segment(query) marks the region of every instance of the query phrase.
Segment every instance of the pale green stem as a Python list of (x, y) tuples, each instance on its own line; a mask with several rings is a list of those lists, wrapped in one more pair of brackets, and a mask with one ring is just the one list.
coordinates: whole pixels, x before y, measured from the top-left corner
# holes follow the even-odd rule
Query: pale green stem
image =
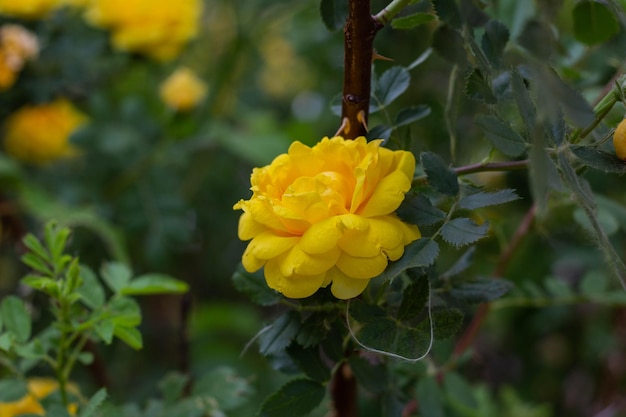
[(456, 158), (456, 147), (457, 141), (455, 124), (456, 114), (456, 98), (457, 90), (456, 86), (457, 82), (458, 65), (454, 65), (451, 71), (449, 80), (447, 97), (445, 109), (445, 120), (449, 135), (451, 160), (454, 162)]
[(389, 4), (373, 17), (377, 21), (383, 25), (385, 25), (391, 21), (400, 11), (410, 3), (410, 0), (392, 0)]

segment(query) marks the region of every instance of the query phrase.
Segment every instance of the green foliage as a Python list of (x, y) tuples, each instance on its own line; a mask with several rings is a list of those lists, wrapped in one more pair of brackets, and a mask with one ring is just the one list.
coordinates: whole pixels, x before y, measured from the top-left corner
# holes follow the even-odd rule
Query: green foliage
[(322, 401), (325, 390), (323, 386), (317, 382), (306, 379), (297, 379), (287, 383), (277, 392), (266, 400), (261, 407), (257, 415), (260, 417), (284, 417), (296, 415), (305, 415), (311, 411)]

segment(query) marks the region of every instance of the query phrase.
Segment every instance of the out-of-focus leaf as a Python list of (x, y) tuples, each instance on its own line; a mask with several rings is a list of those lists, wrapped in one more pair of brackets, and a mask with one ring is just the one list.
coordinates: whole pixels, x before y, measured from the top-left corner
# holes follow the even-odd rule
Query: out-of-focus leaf
[(297, 379), (287, 383), (276, 392), (266, 399), (256, 417), (283, 417), (304, 416), (320, 404), (324, 397), (325, 393), (325, 388), (321, 383), (308, 379)]
[(441, 56), (445, 59), (455, 64), (457, 64), (463, 67), (467, 64), (467, 53), (465, 49), (465, 43), (461, 34), (456, 30), (448, 25), (442, 25), (433, 33), (433, 49)]
[(330, 368), (323, 362), (318, 346), (305, 348), (296, 343), (292, 343), (287, 349), (287, 353), (293, 360), (301, 371), (309, 378), (316, 381), (325, 382), (329, 380), (331, 375)]
[(143, 347), (143, 341), (141, 333), (137, 329), (133, 327), (115, 326), (114, 331), (115, 336), (121, 340), (133, 349), (138, 350)]
[(420, 12), (401, 17), (396, 18), (391, 22), (391, 26), (395, 29), (412, 29), (420, 25), (428, 23), (433, 21), (437, 19), (437, 18), (434, 14), (425, 12)]
[(351, 369), (360, 385), (367, 390), (373, 393), (381, 393), (386, 390), (389, 378), (386, 367), (381, 362), (373, 363), (363, 357), (352, 355), (348, 361)]
[(323, 22), (330, 31), (340, 30), (344, 25), (348, 15), (348, 0), (321, 0), (320, 7), (320, 12)]
[(106, 262), (101, 268), (100, 273), (103, 279), (112, 291), (117, 293), (127, 286), (132, 276), (132, 271), (125, 264), (117, 262)]
[(3, 378), (0, 382), (0, 402), (12, 402), (17, 401), (27, 395), (28, 391), (28, 387), (26, 381), (22, 379), (14, 378)]
[(220, 410), (228, 411), (237, 408), (246, 402), (253, 393), (253, 389), (248, 380), (238, 375), (234, 369), (225, 366), (221, 366), (212, 370), (196, 380), (193, 385), (192, 395), (213, 398), (216, 402)]
[(509, 291), (513, 286), (512, 282), (502, 279), (484, 279), (482, 280), (462, 283), (453, 287), (450, 292), (451, 296), (468, 303), (479, 303), (491, 301), (501, 297)]
[(460, 11), (457, 4), (455, 0), (433, 0), (433, 5), (438, 17), (443, 21), (456, 28), (460, 28), (462, 23)]
[(419, 403), (421, 413), (426, 416), (433, 417), (445, 417), (443, 402), (443, 395), (435, 378), (431, 376), (427, 376), (422, 378), (418, 381), (416, 394), (418, 403)]
[(94, 416), (106, 398), (108, 394), (105, 388), (101, 388), (90, 398), (88, 402), (81, 410), (79, 417), (90, 417)]
[(489, 222), (486, 221), (480, 225), (468, 218), (460, 217), (462, 218), (456, 218), (445, 224), (441, 230), (441, 236), (446, 242), (456, 247), (458, 247), (473, 243), (487, 235), (489, 228)]
[(187, 292), (189, 288), (188, 284), (184, 282), (167, 275), (153, 273), (151, 274), (146, 274), (135, 278), (127, 285), (121, 289), (120, 293), (124, 295), (139, 295), (162, 294), (175, 294)]
[(3, 298), (0, 307), (0, 312), (6, 329), (14, 335), (17, 342), (24, 343), (30, 338), (31, 332), (31, 319), (23, 300), (22, 300), (16, 296), (10, 295)]
[(618, 19), (607, 2), (596, 0), (584, 0), (576, 3), (573, 10), (574, 35), (576, 39), (588, 45), (598, 44), (607, 41), (619, 32), (620, 29)]
[(85, 265), (81, 265), (80, 272), (82, 280), (82, 286), (76, 291), (80, 294), (81, 298), (85, 304), (93, 309), (97, 309), (103, 305), (105, 301), (105, 295), (103, 287), (92, 270)]
[(268, 306), (276, 304), (282, 299), (282, 295), (274, 290), (268, 287), (263, 275), (262, 270), (252, 273), (247, 272), (240, 264), (233, 276), (233, 282), (236, 289), (245, 294), (254, 302), (263, 306)]
[(477, 405), (472, 388), (467, 381), (458, 374), (454, 372), (449, 372), (445, 374), (443, 386), (448, 403), (453, 406), (453, 408), (461, 412), (465, 415), (473, 415)]
[(409, 321), (418, 317), (423, 310), (425, 305), (428, 300), (430, 292), (430, 286), (427, 276), (423, 276), (414, 280), (403, 292), (403, 297), (397, 315), (397, 319), (401, 321)]
[(526, 144), (523, 138), (516, 132), (505, 122), (493, 116), (487, 115), (484, 115), (476, 117), (475, 122), (484, 132), (486, 136), (498, 150), (509, 156), (514, 157), (522, 155), (526, 149)]
[(430, 185), (438, 191), (446, 195), (455, 196), (459, 191), (458, 179), (455, 171), (447, 165), (439, 155), (429, 152), (423, 152), (420, 156), (421, 163), (428, 178)]
[(189, 380), (189, 375), (184, 375), (178, 372), (169, 372), (158, 382), (158, 387), (163, 396), (166, 404), (171, 404), (183, 397), (185, 388)]
[[(617, 219), (610, 211), (599, 205), (596, 214), (598, 222), (607, 235), (608, 236), (612, 236), (618, 231), (620, 226)], [(590, 221), (583, 209), (575, 209), (573, 215), (574, 219), (578, 224), (586, 229), (590, 232), (594, 232)]]
[(529, 92), (521, 76), (517, 70), (511, 70), (511, 84), (513, 96), (520, 114), (528, 132), (532, 132), (534, 130), (536, 115), (535, 107)]
[(547, 61), (553, 53), (555, 40), (555, 36), (551, 28), (545, 23), (538, 20), (532, 19), (527, 21), (518, 39), (519, 43), (538, 58), (543, 61)]

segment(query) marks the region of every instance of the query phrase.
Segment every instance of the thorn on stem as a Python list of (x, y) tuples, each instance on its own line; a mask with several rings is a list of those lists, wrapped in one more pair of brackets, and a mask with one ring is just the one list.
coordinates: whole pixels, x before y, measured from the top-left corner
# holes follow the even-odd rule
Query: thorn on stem
[(362, 124), (365, 129), (366, 132), (370, 132), (369, 131), (366, 118), (365, 117), (365, 112), (366, 111), (362, 110), (358, 112), (357, 117), (358, 122)]
[(391, 58), (389, 58), (382, 55), (378, 54), (376, 50), (374, 48), (372, 56), (372, 62), (376, 60), (391, 61), (395, 61)]
[(340, 136), (342, 132), (346, 132), (344, 133), (347, 134), (350, 132), (350, 122), (348, 118), (346, 117), (344, 117), (340, 126), (334, 136)]

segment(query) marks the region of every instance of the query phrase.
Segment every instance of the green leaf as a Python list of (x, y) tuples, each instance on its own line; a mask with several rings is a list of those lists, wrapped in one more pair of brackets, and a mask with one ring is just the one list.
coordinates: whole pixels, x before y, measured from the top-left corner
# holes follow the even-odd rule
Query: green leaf
[(501, 279), (484, 279), (475, 281), (462, 283), (452, 288), (450, 292), (450, 296), (468, 303), (480, 303), (492, 301), (505, 295), (513, 286), (512, 282)]
[(254, 302), (262, 306), (268, 306), (278, 304), (282, 298), (282, 295), (274, 290), (268, 287), (263, 274), (262, 270), (252, 273), (247, 272), (240, 264), (232, 277), (235, 288), (239, 291), (245, 294)]
[(59, 297), (60, 293), (60, 287), (59, 282), (53, 279), (46, 277), (38, 275), (28, 275), (20, 279), (22, 283), (32, 288), (43, 292), (55, 298)]
[(188, 284), (184, 282), (167, 275), (154, 273), (149, 274), (145, 274), (135, 278), (127, 285), (121, 289), (120, 293), (124, 295), (141, 295), (164, 294), (178, 294), (187, 292), (189, 288)]
[(495, 192), (480, 192), (465, 196), (458, 202), (459, 207), (471, 210), (484, 207), (502, 204), (514, 201), (520, 198), (516, 193), (515, 190), (509, 189), (505, 189)]
[(295, 339), (299, 345), (305, 348), (316, 346), (327, 336), (327, 330), (325, 324), (325, 316), (313, 314), (306, 318), (302, 324)]
[(396, 213), (404, 222), (421, 226), (429, 226), (437, 223), (445, 219), (446, 213), (439, 209), (433, 206), (429, 199), (421, 194), (411, 193), (406, 195), (400, 206), (396, 211)]
[(574, 35), (576, 39), (588, 45), (593, 45), (606, 42), (618, 33), (620, 29), (618, 19), (609, 6), (606, 1), (594, 0), (584, 0), (576, 3), (573, 10)]
[(194, 382), (192, 393), (193, 396), (211, 397), (216, 401), (220, 410), (227, 411), (233, 410), (246, 402), (253, 393), (253, 389), (250, 385), (248, 380), (238, 375), (234, 369), (226, 366), (220, 366), (205, 374)]
[(85, 305), (93, 309), (97, 309), (103, 306), (105, 301), (105, 293), (101, 284), (93, 271), (85, 265), (81, 265), (80, 271), (82, 282), (82, 284), (77, 291)]
[(109, 304), (109, 309), (111, 320), (115, 326), (135, 327), (141, 323), (141, 311), (136, 301), (128, 297), (118, 296), (113, 298)]
[(112, 320), (106, 319), (108, 320), (99, 321), (95, 323), (94, 328), (97, 334), (102, 340), (106, 344), (110, 344), (113, 339), (115, 326)]
[(50, 268), (48, 264), (35, 254), (30, 252), (28, 252), (21, 257), (21, 261), (28, 266), (40, 273), (49, 276), (55, 276), (54, 271)]
[(321, 357), (319, 347), (317, 346), (305, 348), (296, 343), (292, 343), (287, 349), (287, 353), (293, 360), (306, 377), (316, 381), (322, 382), (329, 381), (331, 373), (329, 367), (324, 362)]
[(430, 292), (430, 288), (429, 281), (427, 276), (421, 276), (414, 280), (403, 292), (403, 297), (397, 315), (397, 319), (404, 322), (416, 319), (422, 312), (429, 298)]
[(384, 124), (374, 126), (367, 134), (366, 138), (367, 136), (368, 141), (379, 139), (388, 140), (391, 136), (392, 131), (393, 133), (393, 128), (388, 126)]
[(304, 416), (318, 406), (324, 398), (325, 392), (325, 388), (321, 383), (307, 379), (297, 379), (289, 382), (282, 387), (275, 393), (266, 399), (257, 415), (259, 417), (285, 417)]
[(545, 23), (539, 20), (532, 19), (527, 21), (518, 39), (519, 44), (525, 48), (534, 55), (541, 61), (548, 61), (554, 50), (555, 40), (554, 30)]
[(45, 231), (45, 238), (47, 246), (50, 252), (55, 263), (60, 259), (63, 253), (68, 239), (71, 233), (70, 229), (65, 227), (60, 227), (56, 225), (56, 222), (51, 221), (46, 224)]
[(476, 250), (476, 246), (472, 246), (444, 273), (441, 275), (441, 279), (446, 280), (459, 274), (466, 270), (470, 266), (472, 262), (473, 256)]
[(14, 378), (4, 378), (0, 380), (0, 402), (12, 402), (17, 401), (27, 395), (28, 391), (28, 387), (26, 381), (22, 379)]
[(81, 410), (79, 417), (90, 417), (94, 416), (106, 398), (108, 394), (107, 393), (106, 388), (101, 388), (92, 396), (87, 404)]
[(421, 162), (430, 184), (434, 189), (446, 195), (455, 196), (459, 190), (458, 180), (456, 172), (446, 164), (440, 156), (434, 153), (428, 152), (423, 152), (420, 156)]
[(438, 16), (441, 20), (447, 23), (456, 28), (460, 28), (462, 23), (460, 11), (455, 0), (433, 0), (433, 5)]
[(416, 393), (418, 404), (419, 402), (420, 411), (424, 416), (433, 417), (445, 417), (443, 402), (443, 395), (435, 378), (431, 376), (424, 376), (418, 381)]
[(615, 154), (609, 153), (593, 148), (585, 146), (572, 146), (571, 149), (575, 156), (588, 166), (594, 169), (609, 173), (617, 173), (622, 174), (626, 173), (626, 163), (618, 158)]
[(394, 278), (404, 271), (410, 268), (430, 266), (434, 263), (439, 253), (439, 247), (436, 241), (430, 238), (422, 238), (413, 242), (405, 247), (405, 251), (402, 257), (398, 260), (390, 263), (384, 272), (378, 277), (385, 281), (393, 279)]
[(446, 396), (449, 404), (453, 406), (453, 408), (464, 413), (464, 415), (474, 415), (477, 407), (477, 403), (471, 386), (460, 375), (455, 372), (449, 372), (445, 374), (443, 383)]
[(320, 7), (320, 12), (323, 22), (330, 31), (334, 31), (342, 28), (347, 20), (348, 12), (348, 0), (321, 0)]
[(103, 265), (100, 271), (101, 276), (110, 289), (116, 293), (119, 293), (124, 288), (128, 286), (132, 276), (132, 271), (124, 264), (117, 262), (108, 262)]
[(413, 14), (393, 19), (391, 23), (392, 28), (397, 29), (412, 29), (420, 25), (428, 23), (434, 21), (438, 17), (431, 13), (422, 12), (418, 12)]
[(511, 84), (513, 97), (516, 103), (519, 112), (524, 122), (527, 131), (532, 132), (535, 127), (536, 112), (534, 104), (522, 77), (517, 70), (511, 70)]
[(495, 104), (497, 101), (493, 91), (490, 79), (486, 76), (478, 69), (474, 69), (465, 79), (465, 93), (469, 98), (489, 104)]
[(158, 385), (159, 390), (162, 394), (166, 404), (172, 404), (174, 403), (183, 397), (185, 389), (190, 379), (190, 375), (184, 375), (175, 371), (168, 372), (159, 382)]
[(475, 118), (475, 124), (481, 128), (487, 137), (498, 150), (511, 157), (517, 157), (523, 154), (526, 149), (526, 144), (523, 138), (516, 132), (505, 122), (493, 116), (487, 115), (482, 115)]
[(284, 350), (291, 342), (299, 331), (300, 325), (299, 315), (294, 312), (289, 312), (284, 314), (277, 319), (270, 325), (268, 330), (260, 334), (259, 339), (259, 350), (261, 354), (266, 355), (277, 353)]
[(560, 298), (564, 298), (572, 296), (573, 294), (572, 290), (568, 284), (562, 280), (558, 278), (553, 277), (549, 277), (544, 281), (544, 285), (548, 293), (554, 297)]
[(11, 333), (9, 332), (5, 332), (0, 334), (0, 350), (7, 352), (10, 350), (13, 345), (15, 336)]
[(124, 342), (132, 348), (139, 351), (143, 346), (143, 342), (141, 333), (137, 329), (133, 327), (115, 326), (114, 331), (115, 336)]
[(44, 261), (49, 262), (51, 261), (51, 257), (49, 253), (43, 246), (39, 240), (33, 234), (28, 234), (23, 240), (24, 245)]
[(379, 394), (388, 389), (389, 377), (386, 367), (384, 364), (370, 357), (369, 360), (363, 357), (353, 355), (348, 358), (349, 365), (357, 380), (360, 386), (375, 394)]
[(432, 45), (434, 50), (445, 59), (462, 67), (467, 66), (467, 53), (465, 49), (465, 43), (461, 34), (453, 28), (447, 25), (442, 25), (434, 32)]
[(3, 319), (5, 328), (14, 335), (18, 343), (25, 343), (30, 338), (31, 332), (31, 318), (23, 301), (20, 298), (10, 295), (5, 297), (0, 305), (0, 312)]
[(585, 274), (580, 283), (580, 293), (591, 298), (602, 295), (606, 293), (609, 287), (609, 282), (605, 273), (596, 270), (592, 270)]
[(496, 20), (490, 20), (485, 27), (485, 31), (481, 40), (481, 47), (487, 57), (493, 66), (499, 67), (501, 62), (503, 53), (510, 36), (508, 28), (502, 23)]
[[(596, 212), (597, 221), (604, 231), (607, 236), (612, 236), (618, 231), (620, 226), (617, 219), (610, 211), (599, 205)], [(593, 233), (593, 227), (588, 217), (583, 209), (577, 208), (573, 213), (574, 221), (591, 233)]]
[[(434, 340), (443, 340), (448, 339), (457, 334), (463, 324), (464, 315), (461, 310), (454, 308), (438, 308), (431, 311), (431, 318), (433, 325)], [(428, 321), (424, 320), (420, 326), (425, 330), (427, 329)]]
[(441, 236), (446, 242), (456, 247), (458, 247), (473, 243), (487, 235), (489, 228), (489, 222), (487, 221), (480, 225), (476, 224), (472, 219), (460, 217), (462, 218), (456, 218), (445, 224), (441, 230)]
[(406, 108), (400, 111), (396, 118), (394, 126), (395, 128), (408, 125), (423, 118), (427, 116), (431, 113), (431, 108), (426, 105), (418, 105), (412, 107)]
[(374, 110), (385, 107), (394, 101), (398, 97), (408, 89), (410, 82), (410, 74), (406, 68), (399, 66), (394, 66), (385, 71), (381, 76), (375, 87), (372, 99), (372, 103), (375, 108)]

